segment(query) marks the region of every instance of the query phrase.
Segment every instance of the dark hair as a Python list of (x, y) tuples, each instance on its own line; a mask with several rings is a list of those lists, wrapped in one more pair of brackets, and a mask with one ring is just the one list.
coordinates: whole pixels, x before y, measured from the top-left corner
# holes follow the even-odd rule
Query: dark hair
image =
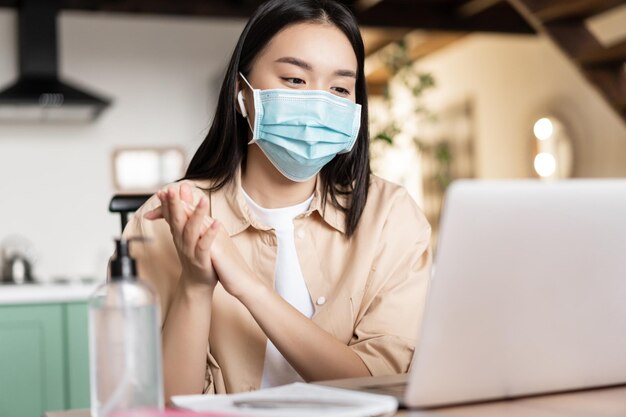
[[(338, 155), (321, 170), (320, 177), (322, 184), (322, 205), (326, 204), (328, 195), (331, 199), (331, 204), (346, 214), (346, 233), (351, 237), (357, 226), (367, 200), (370, 170), (369, 159), (368, 108), (364, 71), (364, 50), (362, 38), (355, 18), (348, 8), (334, 0), (271, 0), (262, 4), (250, 18), (239, 39), (232, 56), (222, 85), (214, 118), (209, 132), (191, 160), (184, 179), (209, 179), (215, 181), (209, 191), (219, 190), (233, 178), (239, 165), (244, 162), (247, 154), (248, 126), (244, 118), (236, 112), (236, 93), (238, 73), (248, 74), (256, 57), (276, 34), (287, 26), (302, 22), (315, 22), (332, 24), (342, 31), (351, 43), (357, 59), (356, 102), (362, 106), (360, 131), (352, 150), (348, 153)], [(347, 203), (344, 207), (338, 199), (339, 195), (347, 197)]]

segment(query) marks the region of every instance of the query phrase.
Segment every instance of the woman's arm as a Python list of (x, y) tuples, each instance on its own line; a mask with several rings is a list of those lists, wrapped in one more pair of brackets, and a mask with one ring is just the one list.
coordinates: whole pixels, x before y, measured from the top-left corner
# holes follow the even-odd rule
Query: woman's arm
[(144, 216), (151, 221), (162, 216), (168, 222), (182, 268), (182, 273), (162, 328), (164, 380), (165, 396), (169, 399), (172, 395), (202, 393), (204, 385), (209, 332), (210, 332), (212, 297), (217, 280), (210, 258), (210, 248), (217, 233), (218, 227), (217, 221), (208, 226), (204, 223), (208, 213), (208, 203), (203, 196), (196, 208), (188, 214), (182, 206), (185, 202), (190, 204), (193, 200), (190, 189), (185, 183), (177, 190), (172, 188), (158, 193), (161, 204), (158, 217), (153, 210)]
[(204, 386), (207, 352), (211, 318), (211, 311), (213, 288), (208, 286), (199, 288), (188, 285), (186, 277), (181, 277), (175, 293), (167, 316), (162, 329), (164, 384), (165, 398), (169, 399), (172, 395), (191, 394), (201, 394)]
[[(351, 349), (303, 315), (257, 278), (224, 229), (219, 227), (215, 221), (211, 229), (217, 230), (210, 252), (210, 260), (220, 282), (227, 292), (239, 299), (246, 307), (267, 336), (296, 371), (307, 381), (322, 380), (364, 376), (369, 376), (370, 372), (358, 355)], [(171, 394), (181, 388), (187, 393), (197, 392), (198, 370), (191, 369), (200, 356), (199, 336), (187, 334), (199, 326), (204, 338), (203, 351), (205, 355), (210, 324), (210, 306), (205, 306), (203, 312), (195, 297), (187, 298), (185, 294), (176, 296), (181, 299), (173, 305), (166, 321), (167, 333), (164, 328), (164, 355), (166, 374), (166, 392)], [(149, 213), (146, 217), (153, 219), (165, 217), (172, 228), (176, 229), (176, 218), (168, 218), (169, 207), (178, 212), (183, 209), (182, 204), (176, 193), (169, 193), (167, 199), (161, 201), (163, 206)], [(181, 337), (193, 343), (193, 348), (175, 346), (182, 343)], [(200, 322), (194, 317), (203, 313), (207, 323)], [(185, 362), (184, 370), (175, 362), (183, 357)], [(195, 225), (198, 229), (201, 223), (199, 220)], [(183, 321), (190, 318), (194, 319), (186, 323)], [(176, 244), (176, 236), (173, 230), (173, 236)]]
[(264, 332), (285, 358), (306, 381), (324, 380), (354, 377), (369, 376), (370, 373), (364, 363), (354, 351), (321, 328), (294, 308), (278, 294), (262, 282), (249, 267), (226, 232), (222, 229), (218, 234), (212, 248), (212, 262), (221, 283), (227, 291), (238, 299), (245, 305)]
[(264, 332), (285, 358), (303, 378), (306, 382), (313, 381), (370, 376), (370, 372), (358, 355), (351, 349), (303, 315), (286, 301), (261, 282), (256, 290), (252, 289), (241, 296), (240, 300), (248, 309)]
[(385, 243), (372, 260), (375, 266), (368, 277), (368, 283), (356, 316), (353, 337), (348, 347), (301, 314), (284, 300), (270, 287), (260, 280), (246, 263), (234, 243), (223, 230), (218, 233), (212, 251), (213, 264), (221, 283), (229, 293), (237, 298), (245, 305), (261, 328), (291, 365), (307, 381), (372, 375), (380, 375), (407, 372), (412, 358), (430, 280), (431, 260), (429, 247), (430, 237), (430, 227), (426, 219), (405, 189), (397, 188), (388, 198), (388, 211), (378, 222), (385, 221), (376, 239)]

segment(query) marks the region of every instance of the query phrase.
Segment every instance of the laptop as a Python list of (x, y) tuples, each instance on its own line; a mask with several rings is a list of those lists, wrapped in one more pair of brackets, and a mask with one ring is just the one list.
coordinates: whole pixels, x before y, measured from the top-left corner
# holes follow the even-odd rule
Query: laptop
[(408, 374), (330, 381), (326, 385), (394, 395), (408, 408), (429, 408), (626, 384), (626, 180), (572, 180), (552, 182), (528, 181), (464, 181), (452, 183), (446, 195), (433, 276), (418, 344)]

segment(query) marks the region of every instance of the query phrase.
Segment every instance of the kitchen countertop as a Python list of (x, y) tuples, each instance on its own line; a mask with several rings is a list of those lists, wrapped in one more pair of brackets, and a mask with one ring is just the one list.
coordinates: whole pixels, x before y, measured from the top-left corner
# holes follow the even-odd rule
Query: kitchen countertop
[(71, 283), (66, 284), (35, 284), (13, 285), (0, 285), (0, 305), (25, 304), (57, 303), (62, 302), (67, 302), (86, 301), (101, 283), (91, 283), (87, 284), (81, 283)]

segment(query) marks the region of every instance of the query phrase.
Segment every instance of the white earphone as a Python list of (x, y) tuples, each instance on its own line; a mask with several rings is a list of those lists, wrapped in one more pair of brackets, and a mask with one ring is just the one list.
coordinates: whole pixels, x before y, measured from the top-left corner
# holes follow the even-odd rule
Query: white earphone
[(246, 108), (244, 104), (245, 98), (244, 100), (243, 92), (244, 91), (240, 90), (237, 96), (237, 100), (243, 117), (245, 118), (248, 116), (247, 113)]

